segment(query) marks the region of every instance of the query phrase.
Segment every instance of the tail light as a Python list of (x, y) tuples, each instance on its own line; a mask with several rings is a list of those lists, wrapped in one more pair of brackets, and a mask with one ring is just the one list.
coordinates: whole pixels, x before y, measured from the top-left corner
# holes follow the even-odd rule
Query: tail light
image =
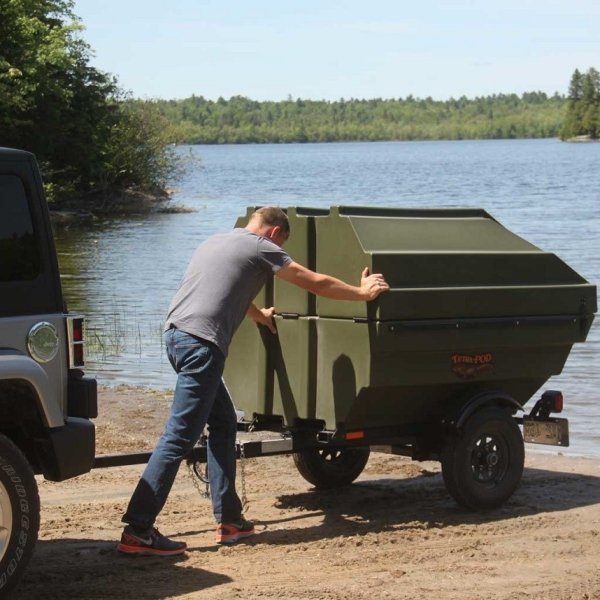
[(67, 320), (68, 346), (69, 356), (69, 368), (79, 368), (83, 367), (85, 363), (84, 358), (84, 317), (80, 315), (68, 315)]
[(548, 418), (551, 413), (562, 413), (564, 401), (562, 392), (553, 390), (549, 390), (544, 392), (539, 400), (538, 400), (529, 416), (545, 418)]
[(564, 401), (562, 393), (561, 391), (547, 390), (542, 395), (542, 399), (552, 414), (553, 413), (558, 413), (562, 412), (563, 408)]

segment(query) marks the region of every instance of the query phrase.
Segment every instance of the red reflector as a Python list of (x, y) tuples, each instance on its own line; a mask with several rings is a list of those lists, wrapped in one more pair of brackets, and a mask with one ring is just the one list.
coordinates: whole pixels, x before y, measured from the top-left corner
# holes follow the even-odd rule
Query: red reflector
[(345, 438), (348, 440), (352, 440), (363, 439), (365, 436), (364, 431), (355, 431), (353, 432), (349, 432), (345, 434)]
[(564, 402), (562, 393), (558, 393), (554, 398), (554, 408), (553, 412), (557, 412), (558, 413), (562, 412), (563, 408), (563, 404)]
[(73, 341), (82, 341), (83, 339), (83, 321), (78, 319), (77, 319), (73, 321)]
[(74, 366), (83, 366), (84, 364), (84, 348), (82, 344), (76, 344), (78, 345), (74, 345), (73, 351), (74, 359)]

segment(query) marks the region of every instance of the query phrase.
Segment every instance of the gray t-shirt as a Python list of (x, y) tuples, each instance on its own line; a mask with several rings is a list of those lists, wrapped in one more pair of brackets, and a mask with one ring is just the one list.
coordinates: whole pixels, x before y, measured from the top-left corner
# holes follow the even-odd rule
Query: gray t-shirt
[(185, 332), (212, 342), (226, 355), (233, 335), (245, 316), (250, 305), (264, 284), (272, 274), (292, 261), (288, 254), (269, 239), (239, 228), (226, 233), (213, 235), (200, 245), (194, 253), (168, 311), (165, 328), (173, 326)]

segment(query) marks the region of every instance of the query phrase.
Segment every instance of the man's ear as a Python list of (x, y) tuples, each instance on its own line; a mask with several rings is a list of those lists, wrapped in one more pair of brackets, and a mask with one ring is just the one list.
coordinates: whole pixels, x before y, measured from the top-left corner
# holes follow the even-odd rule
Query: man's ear
[(277, 225), (275, 225), (267, 232), (268, 234), (269, 239), (274, 240), (278, 236), (281, 231), (281, 227)]

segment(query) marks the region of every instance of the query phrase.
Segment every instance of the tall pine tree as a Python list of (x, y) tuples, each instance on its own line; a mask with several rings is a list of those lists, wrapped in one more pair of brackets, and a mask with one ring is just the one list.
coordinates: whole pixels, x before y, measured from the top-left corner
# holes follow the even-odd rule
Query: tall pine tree
[(586, 136), (592, 139), (597, 139), (600, 135), (600, 73), (594, 68), (590, 68), (584, 75), (577, 68), (573, 74), (570, 82), (566, 117), (560, 135), (562, 139), (569, 139), (581, 136)]

